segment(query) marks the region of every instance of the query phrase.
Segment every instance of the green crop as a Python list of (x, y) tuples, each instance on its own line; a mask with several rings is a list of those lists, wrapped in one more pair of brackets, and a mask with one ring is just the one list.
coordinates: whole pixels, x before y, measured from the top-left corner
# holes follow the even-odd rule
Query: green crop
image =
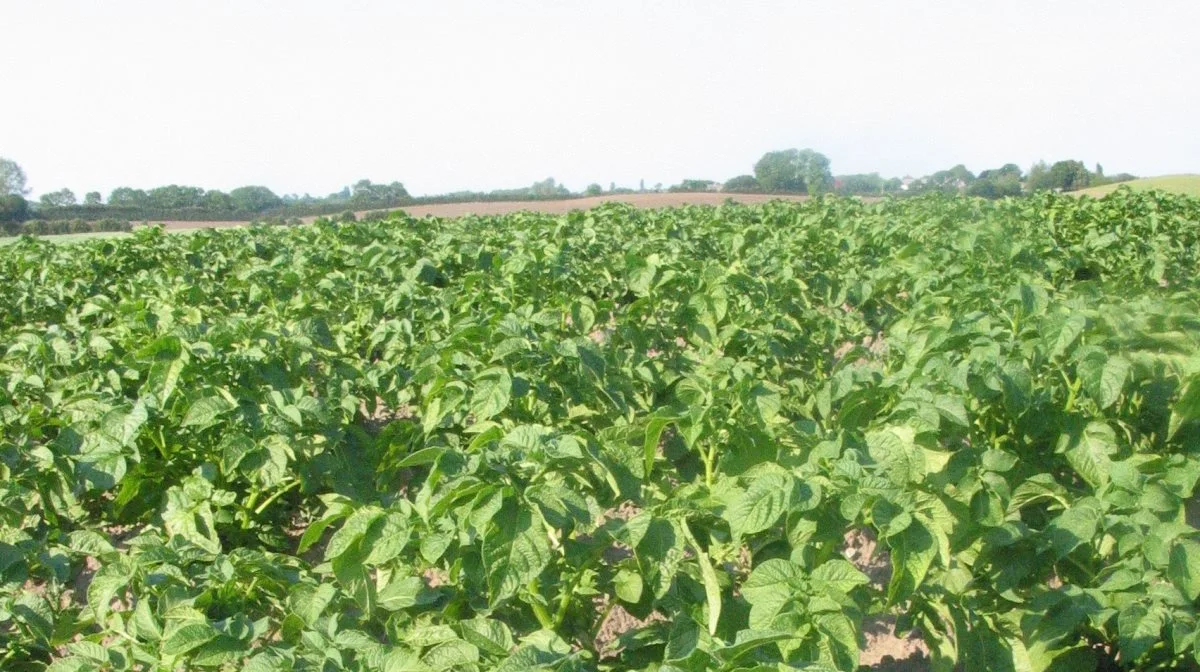
[[(578, 670), (856, 670), (865, 621), (889, 614), (924, 637), (936, 670), (1073, 670), (1196, 666), (1199, 659), (1200, 535), (1193, 524), (1200, 467), (1200, 199), (1124, 191), (1101, 200), (1049, 196), (992, 202), (937, 196), (869, 204), (847, 199), (643, 211), (612, 203), (584, 213), (384, 221), (166, 234), (156, 229), (64, 246), (26, 238), (0, 250), (0, 665), (5, 670)], [(891, 570), (870, 575), (844, 555), (848, 538), (875, 539)]]

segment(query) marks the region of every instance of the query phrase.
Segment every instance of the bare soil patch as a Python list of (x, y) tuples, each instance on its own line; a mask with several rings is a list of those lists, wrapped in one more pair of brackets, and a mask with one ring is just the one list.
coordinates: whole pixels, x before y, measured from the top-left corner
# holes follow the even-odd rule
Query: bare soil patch
[[(860, 655), (860, 665), (872, 670), (898, 672), (914, 672), (930, 669), (929, 650), (919, 633), (913, 632), (900, 636), (895, 632), (896, 619), (893, 615), (869, 617), (863, 624), (865, 646)], [(861, 571), (866, 574), (875, 588), (883, 590), (891, 579), (892, 565), (887, 551), (881, 548), (870, 530), (854, 530), (846, 534), (842, 554)]]

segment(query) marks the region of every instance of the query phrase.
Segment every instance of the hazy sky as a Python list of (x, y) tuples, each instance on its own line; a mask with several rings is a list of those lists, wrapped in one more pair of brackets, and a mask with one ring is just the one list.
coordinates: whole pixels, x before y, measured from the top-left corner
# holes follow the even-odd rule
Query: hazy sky
[(261, 183), (280, 193), (326, 194), (359, 179), (403, 182), (413, 194), (523, 186), (551, 175), (576, 191), (593, 182), (635, 187), (695, 178), (724, 179), (748, 171), (765, 150), (810, 147), (829, 155), (834, 173), (926, 174), (962, 162), (974, 171), (1003, 164), (1074, 158), (1141, 175), (1200, 171), (1200, 1), (823, 2), (366, 2), (136, 1), (72, 2), (6, 0), (0, 54), (0, 154), (23, 165), (34, 194), (67, 186), (77, 193), (176, 183), (223, 189)]

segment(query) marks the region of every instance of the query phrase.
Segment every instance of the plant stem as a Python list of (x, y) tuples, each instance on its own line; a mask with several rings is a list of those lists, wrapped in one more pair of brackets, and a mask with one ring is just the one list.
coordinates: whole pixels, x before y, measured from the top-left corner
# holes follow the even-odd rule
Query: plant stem
[(555, 624), (549, 613), (546, 609), (544, 605), (536, 601), (536, 597), (540, 597), (540, 588), (538, 579), (534, 578), (528, 585), (527, 588), (534, 597), (529, 603), (539, 623), (544, 629), (555, 630)]
[(255, 515), (259, 515), (275, 501), (285, 493), (300, 485), (301, 481), (296, 479), (274, 493), (267, 499), (260, 504), (254, 511)]

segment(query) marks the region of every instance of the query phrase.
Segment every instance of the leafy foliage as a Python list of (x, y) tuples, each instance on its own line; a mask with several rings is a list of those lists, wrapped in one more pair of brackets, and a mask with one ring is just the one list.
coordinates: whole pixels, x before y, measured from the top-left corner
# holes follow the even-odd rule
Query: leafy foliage
[[(1189, 518), (1200, 473), (1200, 200), (1126, 191), (1098, 201), (1052, 195), (998, 202), (938, 195), (873, 203), (842, 199), (645, 211), (618, 204), (560, 215), (410, 219), (201, 231), (180, 237), (147, 227), (126, 238), (57, 246), (30, 237), (0, 250), (0, 668), (12, 670), (240, 669), (251, 670), (855, 670), (864, 619), (887, 613), (923, 633), (937, 669), (1094, 669), (1102, 660), (1140, 669), (1196, 664), (1200, 539)], [(869, 577), (842, 555), (847, 533), (872, 535), (891, 558), (891, 576)]]

